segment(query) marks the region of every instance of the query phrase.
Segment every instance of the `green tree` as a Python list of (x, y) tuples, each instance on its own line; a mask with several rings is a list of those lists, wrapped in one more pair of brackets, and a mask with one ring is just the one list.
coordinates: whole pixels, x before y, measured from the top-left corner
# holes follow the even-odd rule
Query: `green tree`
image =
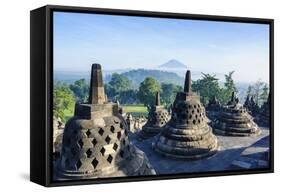
[(265, 84), (262, 89), (262, 91), (260, 97), (260, 103), (261, 105), (265, 102), (267, 101), (269, 93), (269, 88), (267, 84)]
[(267, 101), (268, 93), (269, 89), (267, 84), (266, 83), (259, 80), (254, 84), (253, 89), (253, 95), (257, 104), (260, 106), (266, 101)]
[(123, 104), (134, 104), (138, 103), (138, 90), (130, 89), (131, 90), (123, 91), (120, 93), (119, 102)]
[(70, 84), (69, 88), (72, 90), (74, 94), (77, 101), (82, 102), (86, 102), (88, 98), (89, 90), (89, 84), (87, 84), (85, 79), (81, 79), (76, 81), (72, 84)]
[(249, 95), (253, 95), (253, 86), (251, 85), (249, 85), (247, 89), (246, 96), (247, 97)]
[(138, 95), (139, 99), (145, 106), (149, 106), (149, 105), (153, 104), (153, 103), (155, 99), (155, 95), (158, 90), (160, 93), (161, 86), (160, 88), (160, 84), (157, 81), (157, 80), (151, 77), (147, 77), (140, 85)]
[(108, 84), (105, 85), (105, 90), (109, 98), (114, 99), (120, 99), (120, 94), (125, 91), (132, 89), (132, 82), (125, 76), (117, 73), (113, 73), (111, 79)]
[(222, 103), (226, 103), (230, 98), (232, 94), (232, 92), (233, 92), (237, 93), (237, 89), (234, 82), (233, 77), (232, 77), (235, 71), (233, 71), (229, 72), (229, 73), (225, 75), (225, 79), (224, 88), (222, 90), (221, 97)]
[(177, 92), (182, 91), (183, 89), (182, 87), (177, 85), (173, 84), (162, 83), (161, 86), (161, 102), (167, 107), (168, 107), (174, 102)]
[(74, 110), (75, 100), (75, 98), (72, 91), (70, 89), (68, 85), (59, 83), (57, 84), (55, 84), (53, 92), (53, 113), (54, 117), (59, 118), (61, 118), (65, 123), (67, 116), (67, 114), (73, 114)]
[(219, 85), (218, 79), (215, 76), (215, 75), (206, 74), (202, 73), (202, 78), (199, 79), (195, 81), (193, 81), (192, 86), (192, 90), (195, 92), (199, 92), (201, 101), (205, 106), (213, 96), (215, 96), (220, 100), (222, 100), (222, 96), (221, 94), (222, 90)]

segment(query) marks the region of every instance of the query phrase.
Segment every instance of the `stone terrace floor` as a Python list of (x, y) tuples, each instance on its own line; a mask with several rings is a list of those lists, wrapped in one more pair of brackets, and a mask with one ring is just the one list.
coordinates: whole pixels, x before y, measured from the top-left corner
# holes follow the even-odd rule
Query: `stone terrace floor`
[(132, 142), (140, 149), (145, 152), (151, 164), (155, 170), (157, 174), (164, 174), (187, 173), (217, 171), (241, 169), (263, 168), (268, 166), (269, 132), (268, 128), (262, 127), (261, 126), (262, 132), (259, 136), (247, 137), (217, 136), (220, 146), (219, 152), (210, 157), (204, 159), (194, 160), (180, 160), (167, 158), (160, 155), (153, 151), (151, 145), (153, 138), (142, 141), (137, 140), (136, 134), (132, 133), (130, 134), (130, 138)]

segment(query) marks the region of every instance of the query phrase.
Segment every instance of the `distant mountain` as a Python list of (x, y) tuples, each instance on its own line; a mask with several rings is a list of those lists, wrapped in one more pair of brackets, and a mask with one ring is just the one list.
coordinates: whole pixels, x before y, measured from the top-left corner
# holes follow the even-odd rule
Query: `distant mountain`
[(171, 83), (182, 86), (184, 82), (184, 78), (177, 75), (176, 73), (157, 70), (138, 69), (136, 70), (132, 70), (127, 72), (121, 73), (121, 74), (125, 76), (133, 82), (134, 87), (136, 87), (137, 88), (142, 81), (147, 77), (152, 77), (156, 79), (159, 83)]
[(182, 63), (177, 60), (173, 59), (172, 59), (167, 62), (163, 64), (158, 66), (158, 68), (182, 68), (186, 69), (187, 67), (186, 65)]

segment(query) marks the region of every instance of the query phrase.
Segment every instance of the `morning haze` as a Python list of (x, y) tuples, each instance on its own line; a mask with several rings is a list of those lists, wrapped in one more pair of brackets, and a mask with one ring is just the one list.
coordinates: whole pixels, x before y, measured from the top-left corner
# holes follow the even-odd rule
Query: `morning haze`
[(204, 21), (172, 19), (139, 17), (117, 16), (77, 13), (70, 13), (54, 12), (54, 68), (55, 72), (88, 72), (92, 63), (100, 63), (105, 71), (116, 71), (141, 68), (148, 69), (157, 69), (165, 70), (157, 67), (171, 60), (175, 60), (187, 66), (187, 68), (193, 71), (216, 74), (225, 74), (232, 70), (236, 71), (233, 77), (236, 81), (243, 82), (254, 82), (258, 80), (269, 82), (269, 25), (263, 24), (235, 23), (226, 22)]

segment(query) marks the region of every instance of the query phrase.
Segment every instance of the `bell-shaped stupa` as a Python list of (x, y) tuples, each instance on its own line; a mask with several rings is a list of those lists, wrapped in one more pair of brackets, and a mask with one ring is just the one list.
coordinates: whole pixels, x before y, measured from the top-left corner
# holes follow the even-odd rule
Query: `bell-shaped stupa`
[(217, 98), (215, 97), (217, 96), (213, 96), (209, 101), (207, 105), (206, 110), (207, 117), (213, 121), (216, 119), (217, 115), (219, 112), (221, 105)]
[(55, 169), (56, 173), (55, 178), (60, 179), (78, 179), (91, 178), (140, 175), (148, 175), (155, 174), (155, 172), (150, 165), (145, 154), (129, 142), (128, 129), (126, 122), (120, 113), (120, 107), (118, 103), (108, 102), (104, 90), (101, 67), (99, 64), (93, 64), (92, 67), (89, 99), (87, 103), (77, 104), (75, 106), (75, 115), (66, 124), (63, 137), (62, 149), (60, 158), (56, 163)]
[(267, 101), (263, 103), (263, 105), (261, 107), (259, 114), (257, 116), (257, 121), (260, 126), (264, 126), (268, 127), (270, 123), (270, 93), (267, 100)]
[(148, 115), (148, 119), (147, 123), (143, 126), (142, 130), (139, 132), (138, 136), (142, 139), (147, 139), (156, 135), (159, 133), (169, 120), (170, 118), (170, 116), (168, 112), (160, 103), (160, 93), (158, 92), (156, 93), (155, 104), (151, 106)]
[(247, 96), (243, 106), (245, 107), (252, 116), (256, 116), (259, 112), (259, 107), (255, 100), (254, 99), (253, 95), (251, 98), (248, 94)]
[(219, 114), (217, 119), (215, 120), (214, 127), (214, 132), (219, 134), (233, 136), (247, 136), (256, 135), (260, 134), (261, 131), (257, 125), (253, 120), (253, 117), (248, 113), (246, 108), (241, 104), (239, 103), (239, 99), (236, 97), (234, 92), (233, 91), (231, 99), (227, 104), (227, 105), (222, 107)]
[(172, 116), (170, 121), (166, 125), (160, 133), (160, 134), (155, 137), (155, 141), (153, 143), (153, 147), (155, 151), (163, 155), (168, 157), (190, 159), (194, 159), (206, 157), (211, 155), (217, 152), (218, 148), (218, 142), (216, 136), (212, 132), (212, 128), (208, 125), (204, 107), (200, 102), (200, 99), (198, 95), (192, 92), (191, 85), (191, 76), (190, 71), (187, 71), (185, 79), (184, 92), (178, 92), (175, 100), (173, 105)]

